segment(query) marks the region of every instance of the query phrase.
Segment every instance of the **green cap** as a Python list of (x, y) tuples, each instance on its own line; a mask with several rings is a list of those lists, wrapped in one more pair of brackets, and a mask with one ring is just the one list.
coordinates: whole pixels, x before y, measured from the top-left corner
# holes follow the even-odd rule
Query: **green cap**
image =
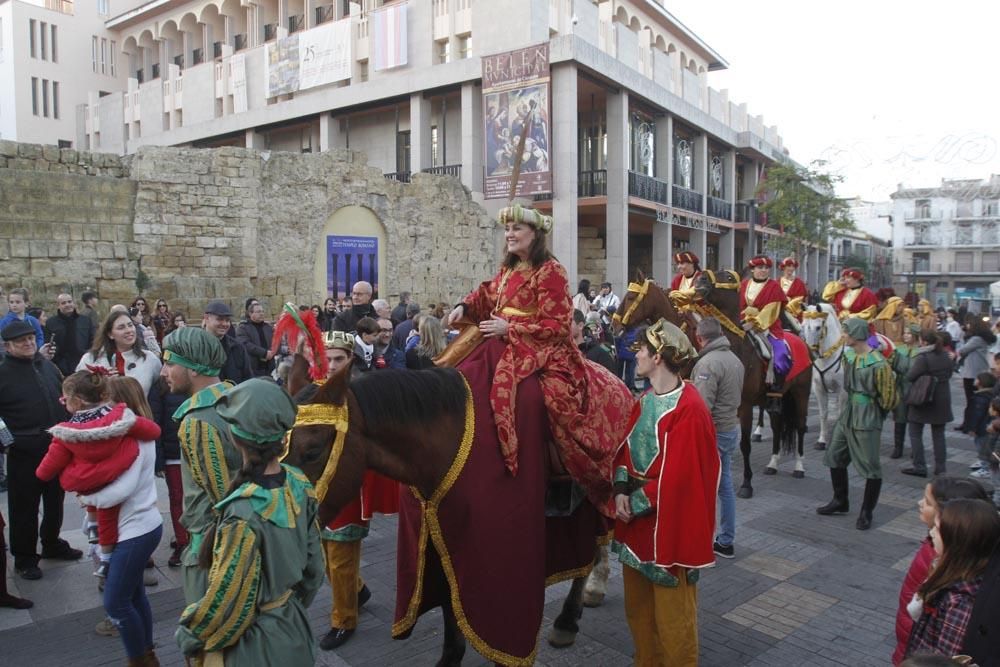
[(233, 434), (244, 440), (254, 443), (269, 443), (280, 441), (293, 426), (297, 415), (297, 408), (289, 394), (272, 381), (255, 377), (225, 391), (216, 405), (219, 416), (228, 423)]
[(921, 328), (919, 324), (910, 324), (907, 328), (910, 333), (916, 337), (919, 337), (921, 332)]
[(196, 327), (185, 327), (176, 330), (168, 335), (163, 342), (163, 362), (177, 364), (193, 370), (201, 375), (210, 377), (219, 375), (226, 361), (226, 354), (220, 341), (214, 336), (203, 329)]
[(870, 334), (869, 324), (866, 320), (859, 318), (851, 318), (845, 321), (844, 327), (847, 334), (850, 338), (858, 341), (867, 340)]

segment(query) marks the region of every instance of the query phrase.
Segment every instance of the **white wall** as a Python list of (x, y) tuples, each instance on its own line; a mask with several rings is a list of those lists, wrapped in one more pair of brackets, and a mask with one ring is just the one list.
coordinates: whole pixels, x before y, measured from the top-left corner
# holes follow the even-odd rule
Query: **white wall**
[(13, 22), (13, 2), (0, 4), (0, 139), (16, 139), (16, 100), (24, 92), (18, 90), (15, 84), (14, 54), (18, 47), (12, 30)]

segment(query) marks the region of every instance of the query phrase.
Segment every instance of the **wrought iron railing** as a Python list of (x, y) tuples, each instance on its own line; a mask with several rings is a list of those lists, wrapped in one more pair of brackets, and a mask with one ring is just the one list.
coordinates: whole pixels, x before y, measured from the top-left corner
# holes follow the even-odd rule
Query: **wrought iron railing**
[(757, 209), (754, 201), (740, 201), (736, 203), (735, 215), (735, 221), (743, 223), (757, 222)]
[(710, 196), (709, 195), (707, 205), (708, 210), (707, 213), (708, 216), (720, 219), (727, 220), (731, 219), (732, 207), (731, 203), (723, 199)]
[(238, 51), (245, 50), (248, 46), (248, 38), (246, 33), (234, 35), (234, 51)]
[(335, 14), (333, 5), (326, 5), (326, 6), (315, 7), (316, 23), (318, 25), (323, 23), (333, 21)]
[(301, 14), (299, 15), (293, 15), (288, 17), (288, 29), (290, 34), (293, 33), (304, 30), (305, 26), (305, 16)]
[(411, 171), (399, 171), (397, 172), (384, 173), (384, 177), (389, 180), (392, 180), (404, 183), (410, 183), (411, 177)]
[(628, 191), (630, 196), (634, 196), (644, 200), (656, 202), (665, 205), (668, 203), (668, 183), (650, 176), (635, 172), (629, 170), (628, 175)]
[(421, 170), (424, 173), (453, 176), (457, 178), (461, 178), (461, 172), (462, 164), (452, 164), (450, 165), (446, 165), (428, 168)]
[(194, 66), (204, 63), (204, 51), (201, 47), (192, 51), (192, 61)]
[(597, 170), (580, 171), (578, 175), (578, 196), (582, 197), (603, 196), (607, 196), (607, 171), (603, 169)]
[(154, 63), (151, 67), (151, 80), (154, 80), (160, 77), (160, 63)]
[(672, 185), (673, 194), (672, 203), (672, 207), (698, 213), (703, 213), (702, 194), (678, 185)]
[(221, 41), (213, 42), (213, 58), (221, 58), (223, 55), (223, 49), (222, 51), (223, 44)]
[(264, 24), (264, 42), (273, 40), (277, 38), (277, 27), (278, 27), (276, 23)]

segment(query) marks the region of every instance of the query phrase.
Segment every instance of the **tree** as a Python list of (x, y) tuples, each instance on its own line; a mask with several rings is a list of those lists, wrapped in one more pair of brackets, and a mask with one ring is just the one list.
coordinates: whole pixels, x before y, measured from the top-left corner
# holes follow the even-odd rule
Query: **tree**
[(850, 217), (847, 203), (833, 194), (835, 185), (843, 178), (820, 171), (825, 162), (815, 161), (807, 168), (792, 164), (775, 164), (768, 168), (766, 175), (757, 188), (757, 195), (767, 200), (758, 209), (767, 216), (768, 226), (778, 228), (784, 234), (769, 239), (768, 247), (778, 252), (795, 252), (798, 257), (802, 257), (809, 247), (826, 247), (831, 232), (852, 230), (856, 227)]

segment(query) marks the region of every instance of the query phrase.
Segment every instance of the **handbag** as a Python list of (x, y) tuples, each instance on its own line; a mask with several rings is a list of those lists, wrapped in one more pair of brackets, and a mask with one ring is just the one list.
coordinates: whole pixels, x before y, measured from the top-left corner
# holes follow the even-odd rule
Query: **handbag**
[(905, 403), (909, 406), (919, 407), (929, 404), (933, 401), (938, 379), (930, 375), (922, 375), (912, 383), (907, 392), (905, 398)]
[(443, 368), (455, 368), (484, 341), (484, 337), (477, 324), (463, 317), (451, 325), (461, 331), (458, 335), (445, 349), (442, 353), (433, 359), (435, 366)]

